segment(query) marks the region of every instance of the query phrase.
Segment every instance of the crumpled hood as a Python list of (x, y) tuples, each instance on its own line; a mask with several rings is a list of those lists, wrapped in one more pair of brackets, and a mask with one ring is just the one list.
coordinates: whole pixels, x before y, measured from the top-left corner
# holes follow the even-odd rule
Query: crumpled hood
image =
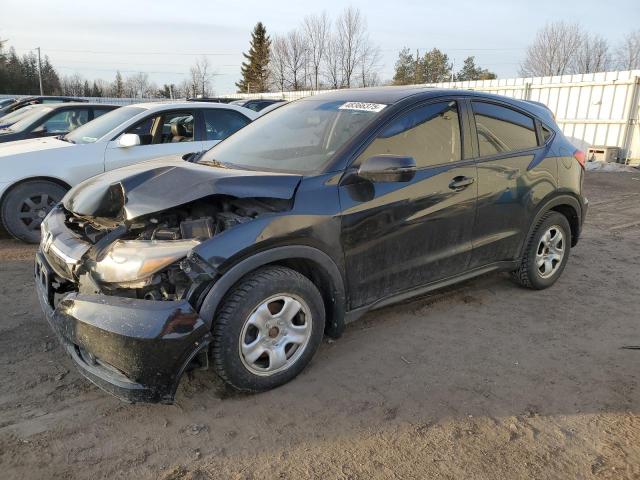
[(215, 194), (229, 195), (239, 198), (253, 197), (262, 198), (291, 199), (301, 179), (298, 175), (220, 168), (186, 162), (179, 155), (175, 155), (110, 171), (91, 178), (73, 187), (63, 198), (63, 204), (66, 209), (78, 215), (124, 219), (129, 220), (152, 213), (158, 212)]

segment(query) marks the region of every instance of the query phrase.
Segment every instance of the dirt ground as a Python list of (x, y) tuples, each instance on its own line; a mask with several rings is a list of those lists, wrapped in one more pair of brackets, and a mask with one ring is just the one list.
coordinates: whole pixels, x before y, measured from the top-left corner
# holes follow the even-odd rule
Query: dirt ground
[(107, 478), (111, 479), (306, 478), (366, 479), (375, 478), (563, 478), (640, 478), (640, 349), (622, 348), (640, 346), (640, 172), (636, 173), (588, 173), (586, 189), (592, 204), (583, 236), (558, 284), (543, 292), (528, 291), (515, 286), (505, 274), (488, 275), (439, 294), (373, 312), (348, 327), (343, 337), (335, 342), (325, 341), (310, 366), (294, 382), (260, 396), (231, 393), (210, 371), (197, 371), (183, 379), (175, 405), (129, 405), (120, 402), (83, 379), (59, 346), (40, 313), (31, 278), (33, 248), (0, 239), (0, 473), (2, 479)]

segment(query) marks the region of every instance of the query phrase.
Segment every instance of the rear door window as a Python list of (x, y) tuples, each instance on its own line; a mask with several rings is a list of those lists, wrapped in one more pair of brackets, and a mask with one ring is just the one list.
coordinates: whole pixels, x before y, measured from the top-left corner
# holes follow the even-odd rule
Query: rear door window
[(480, 156), (488, 156), (533, 148), (537, 147), (537, 141), (534, 118), (509, 108), (489, 103), (473, 101), (472, 105), (476, 126)]
[(228, 109), (204, 109), (205, 135), (205, 141), (222, 140), (244, 127), (251, 121), (248, 118), (238, 112)]

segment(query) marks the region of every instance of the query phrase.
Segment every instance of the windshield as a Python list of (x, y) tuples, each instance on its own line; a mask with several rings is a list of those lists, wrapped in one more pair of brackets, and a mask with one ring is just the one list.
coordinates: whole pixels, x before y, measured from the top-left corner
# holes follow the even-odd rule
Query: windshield
[(309, 173), (318, 171), (326, 166), (338, 149), (358, 133), (378, 115), (385, 105), (338, 101), (303, 100), (283, 106), (256, 120), (211, 149), (197, 163), (221, 164), (253, 170), (269, 170), (294, 173)]
[(134, 107), (121, 107), (104, 114), (96, 119), (85, 124), (66, 135), (64, 139), (73, 143), (82, 144), (93, 143), (123, 123), (146, 110), (144, 108)]
[(52, 111), (52, 107), (47, 107), (39, 106), (39, 107), (29, 112), (21, 119), (10, 126), (10, 130), (18, 132), (22, 131), (31, 126), (33, 123), (42, 118)]

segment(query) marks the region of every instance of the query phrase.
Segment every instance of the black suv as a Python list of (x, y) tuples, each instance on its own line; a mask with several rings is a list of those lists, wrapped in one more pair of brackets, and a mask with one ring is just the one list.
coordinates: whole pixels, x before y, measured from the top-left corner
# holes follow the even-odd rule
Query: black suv
[(534, 289), (548, 288), (559, 278), (578, 239), (587, 208), (582, 192), (584, 156), (566, 140), (547, 108), (540, 104), (466, 91), (394, 87), (336, 91), (293, 102), (248, 125), (207, 152), (180, 159), (169, 157), (105, 173), (74, 187), (44, 221), (35, 272), (40, 301), (50, 323), (86, 378), (124, 400), (172, 402), (183, 371), (212, 364), (217, 374), (236, 389), (254, 392), (271, 389), (294, 378), (309, 362), (325, 334), (338, 337), (346, 324), (372, 309), (491, 271), (511, 271), (516, 282)]

